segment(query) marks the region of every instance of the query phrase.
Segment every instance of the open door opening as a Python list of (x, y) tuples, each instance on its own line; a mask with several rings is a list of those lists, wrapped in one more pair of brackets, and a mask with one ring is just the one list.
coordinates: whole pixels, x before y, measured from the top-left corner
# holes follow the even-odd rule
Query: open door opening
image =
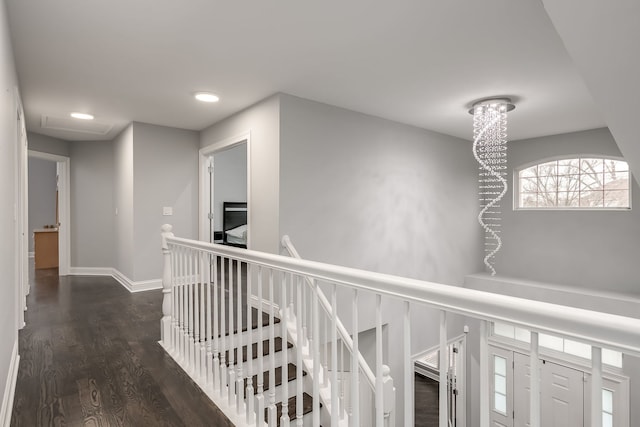
[(201, 149), (201, 170), (200, 239), (205, 241), (245, 248), (250, 248), (251, 236), (250, 229), (251, 225), (250, 204), (249, 134), (229, 139), (205, 148)]
[(34, 266), (36, 270), (58, 268), (57, 274), (64, 276), (69, 274), (70, 259), (69, 212), (69, 171), (70, 159), (67, 157), (32, 151), (29, 151), (28, 231), (29, 239), (29, 256), (34, 258)]

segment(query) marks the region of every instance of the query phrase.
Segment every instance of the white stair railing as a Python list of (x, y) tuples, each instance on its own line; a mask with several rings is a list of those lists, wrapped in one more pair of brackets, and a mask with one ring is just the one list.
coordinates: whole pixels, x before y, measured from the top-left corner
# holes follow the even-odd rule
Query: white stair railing
[[(306, 286), (302, 288), (304, 307), (311, 307), (315, 303), (319, 304), (320, 310), (306, 310), (308, 314), (321, 312), (322, 318), (314, 314), (308, 322), (314, 325), (326, 325), (325, 330), (336, 332), (336, 336), (321, 337), (316, 333), (316, 340), (320, 340), (324, 343), (331, 343), (326, 348), (331, 348), (335, 346), (338, 350), (340, 364), (330, 371), (339, 376), (333, 380), (339, 384), (338, 391), (342, 409), (347, 409), (351, 425), (361, 425), (360, 413), (364, 415), (362, 425), (371, 425), (375, 416), (373, 404), (376, 391), (376, 377), (359, 350), (358, 336), (358, 290), (354, 289), (352, 309), (352, 324), (354, 333), (352, 338), (337, 315), (335, 299), (336, 295), (336, 286), (332, 286), (331, 303), (323, 291), (311, 277), (305, 277)], [(383, 419), (391, 421), (391, 408), (395, 408), (395, 392), (392, 385), (391, 376), (382, 380), (388, 384), (390, 391), (382, 394), (386, 401), (383, 406), (390, 409), (383, 411)], [(302, 259), (289, 236), (285, 235), (281, 240), (282, 247), (295, 259)], [(323, 372), (329, 372), (328, 365), (334, 366), (331, 359), (319, 351), (316, 356), (323, 368)], [(367, 395), (361, 402), (360, 391), (360, 382), (361, 374), (365, 381)], [(343, 366), (345, 361), (344, 354), (346, 352), (349, 362), (347, 367)], [(388, 368), (383, 364), (383, 374), (389, 372)], [(307, 332), (303, 332), (304, 338), (308, 339)], [(303, 327), (303, 331), (307, 331), (308, 327)]]
[[(480, 380), (477, 392), (480, 397), (480, 427), (490, 426), (488, 333), (490, 322), (502, 322), (532, 330), (531, 366), (539, 365), (536, 333), (549, 333), (592, 345), (592, 392), (594, 398), (601, 395), (602, 373), (601, 351), (603, 347), (640, 357), (640, 319), (614, 315), (354, 269), (174, 237), (168, 224), (162, 227), (164, 264), (161, 345), (236, 425), (274, 426), (279, 418), (281, 425), (312, 426), (374, 425), (380, 427), (393, 424), (395, 400), (386, 398), (394, 393), (392, 376), (403, 379), (405, 396), (410, 396), (412, 379), (410, 319), (412, 306), (440, 310), (440, 366), (446, 366), (447, 326), (448, 312), (480, 320)], [(345, 399), (355, 390), (340, 390), (340, 374), (350, 364), (354, 372), (366, 370), (360, 360), (356, 333), (353, 340), (341, 329), (335, 308), (338, 288), (350, 290), (356, 320), (359, 293), (375, 294), (376, 364), (373, 374), (375, 415), (371, 423), (365, 422), (362, 402), (347, 415), (350, 403)], [(401, 372), (391, 372), (383, 365), (382, 320), (382, 296), (402, 301), (404, 306), (402, 357), (406, 362)], [(532, 392), (530, 426), (540, 427), (540, 395)], [(439, 427), (447, 427), (448, 411), (447, 392), (440, 394)], [(410, 425), (413, 415), (412, 398), (405, 398), (403, 404), (404, 425)], [(297, 374), (295, 387), (288, 387), (287, 364), (295, 361)], [(288, 410), (293, 403), (295, 397), (294, 418), (277, 412), (273, 405), (287, 402)], [(301, 409), (308, 391), (313, 402), (312, 415), (304, 415)], [(602, 419), (597, 412), (597, 401), (591, 419), (591, 427), (601, 427)], [(321, 285), (332, 290), (324, 305), (317, 290)], [(276, 388), (275, 373), (280, 367), (282, 386)], [(441, 387), (446, 388), (446, 370), (441, 370)], [(350, 363), (342, 357), (342, 351), (352, 351)], [(269, 384), (265, 384), (263, 374), (268, 369)], [(530, 381), (536, 382), (537, 375), (530, 375)], [(249, 390), (256, 383), (255, 396)], [(302, 285), (308, 280), (316, 286)], [(370, 389), (368, 373), (365, 381)], [(529, 384), (534, 391), (538, 384)]]

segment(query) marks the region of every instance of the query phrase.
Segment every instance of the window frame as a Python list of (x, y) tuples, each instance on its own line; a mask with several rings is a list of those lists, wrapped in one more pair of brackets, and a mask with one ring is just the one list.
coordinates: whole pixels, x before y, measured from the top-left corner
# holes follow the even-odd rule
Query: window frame
[[(610, 211), (627, 212), (632, 210), (633, 194), (633, 175), (627, 161), (622, 156), (614, 156), (599, 154), (576, 154), (557, 156), (541, 159), (523, 164), (518, 167), (513, 167), (512, 185), (513, 207), (513, 211)], [(598, 159), (620, 161), (626, 162), (628, 167), (629, 185), (628, 191), (629, 197), (629, 207), (613, 207), (609, 206), (597, 207), (582, 207), (578, 206), (570, 207), (566, 206), (540, 207), (520, 207), (520, 180), (519, 178), (520, 172), (530, 167), (555, 161), (580, 159), (589, 159), (593, 158)]]

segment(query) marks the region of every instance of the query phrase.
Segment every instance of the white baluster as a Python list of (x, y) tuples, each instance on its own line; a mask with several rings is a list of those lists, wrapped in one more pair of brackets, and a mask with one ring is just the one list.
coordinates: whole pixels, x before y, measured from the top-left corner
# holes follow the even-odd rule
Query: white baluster
[(188, 319), (189, 341), (189, 355), (188, 370), (189, 374), (193, 375), (195, 366), (195, 350), (194, 327), (194, 306), (193, 283), (194, 274), (193, 269), (194, 256), (193, 255), (193, 250), (189, 250), (187, 254), (187, 264), (188, 286)]
[(404, 301), (404, 321), (403, 334), (404, 338), (403, 343), (404, 352), (403, 356), (404, 374), (404, 415), (405, 425), (414, 425), (413, 392), (414, 369), (411, 352), (411, 331), (410, 327), (411, 323), (410, 316), (410, 305), (409, 301)]
[(227, 330), (226, 325), (226, 298), (225, 294), (226, 288), (226, 283), (225, 266), (226, 260), (224, 257), (220, 257), (220, 304), (220, 385), (220, 393), (221, 397), (226, 395), (227, 379), (227, 353), (231, 358), (231, 350), (227, 343), (226, 334)]
[(479, 392), (480, 410), (480, 427), (490, 427), (490, 412), (489, 397), (490, 393), (489, 382), (489, 367), (488, 344), (488, 322), (485, 320), (480, 320), (480, 388)]
[(325, 312), (325, 315), (323, 315), (324, 325), (324, 361), (323, 359), (324, 366), (323, 387), (326, 387), (329, 383), (329, 344), (330, 340), (329, 335), (329, 321), (328, 312)]
[[(275, 403), (275, 330), (274, 307), (274, 291), (273, 287), (274, 277), (274, 272), (270, 268), (269, 273), (268, 291), (269, 293), (269, 349), (270, 356), (269, 377), (269, 394), (268, 417), (269, 426), (275, 426), (277, 423), (277, 416)], [(286, 351), (286, 344), (283, 342), (283, 351)]]
[(393, 380), (390, 375), (390, 369), (387, 365), (383, 365), (383, 387), (384, 405), (383, 409), (384, 419), (384, 425), (387, 427), (395, 427), (395, 389)]
[(353, 289), (352, 308), (353, 347), (351, 365), (351, 425), (358, 426), (360, 425), (359, 416), (360, 409), (359, 400), (359, 363), (358, 359), (359, 351), (358, 306), (358, 289)]
[(201, 251), (199, 258), (200, 286), (199, 285), (200, 311), (200, 365), (199, 363), (200, 371), (199, 380), (203, 382), (206, 386), (207, 381), (206, 366), (206, 343), (208, 339), (205, 322), (205, 286), (209, 287), (205, 277), (206, 263), (206, 254)]
[(258, 333), (257, 354), (258, 362), (257, 385), (256, 408), (257, 419), (256, 423), (262, 425), (265, 416), (264, 407), (265, 409), (264, 394), (264, 382), (263, 375), (264, 371), (263, 350), (263, 313), (262, 309), (263, 305), (263, 294), (262, 271), (262, 267), (258, 265), (258, 301), (257, 305), (258, 311)]
[[(282, 408), (280, 420), (280, 427), (290, 427), (290, 420), (288, 412), (288, 398), (289, 394), (288, 377), (288, 355), (286, 350), (284, 350), (282, 356), (281, 382), (282, 384)], [(281, 299), (282, 303), (281, 316), (281, 338), (283, 343), (286, 343), (288, 339), (287, 328), (289, 317), (289, 311), (286, 306), (287, 298), (287, 282), (292, 280), (291, 274), (287, 274), (281, 282)], [(298, 382), (302, 382), (302, 378), (297, 378)]]
[[(242, 264), (238, 259), (237, 264), (237, 271), (236, 275), (237, 283), (236, 289), (237, 295), (236, 301), (237, 327), (236, 326), (237, 334), (238, 362), (236, 378), (236, 403), (237, 413), (239, 416), (244, 408), (244, 390), (243, 363), (242, 347), (243, 349), (242, 334), (242, 276), (241, 272), (242, 268)], [(250, 329), (248, 326), (247, 333), (249, 333)]]
[(178, 281), (178, 253), (175, 246), (171, 244), (172, 252), (172, 279), (173, 293), (172, 291), (173, 299), (173, 322), (172, 329), (173, 339), (172, 337), (173, 347), (172, 354), (175, 360), (180, 360), (180, 318), (180, 296), (181, 288)]
[(162, 283), (163, 289), (163, 297), (162, 310), (163, 316), (161, 320), (161, 338), (162, 344), (169, 353), (173, 347), (173, 343), (171, 339), (172, 311), (172, 282), (171, 259), (171, 252), (166, 239), (172, 237), (173, 237), (172, 226), (168, 224), (164, 224), (161, 228), (162, 234), (163, 271)]
[(186, 251), (184, 247), (180, 247), (179, 260), (179, 276), (181, 291), (180, 290), (181, 298), (180, 332), (181, 336), (180, 342), (181, 350), (180, 364), (185, 368), (188, 364), (188, 340), (187, 311), (187, 305), (186, 274)]
[(313, 334), (314, 338), (313, 345), (313, 377), (312, 392), (313, 410), (312, 415), (313, 427), (320, 427), (320, 394), (319, 396), (320, 380), (319, 382), (321, 360), (319, 344), (320, 344), (320, 328), (319, 313), (317, 289), (318, 285), (316, 281), (313, 291), (312, 322)]
[(211, 274), (211, 265), (212, 259), (215, 259), (211, 254), (205, 254), (205, 260), (206, 264), (205, 269), (206, 297), (206, 371), (207, 369), (206, 378), (207, 390), (213, 390), (213, 374), (214, 370), (213, 365), (213, 353), (212, 342), (213, 338), (212, 321), (212, 317), (216, 311), (212, 306), (211, 289), (212, 285)]
[(303, 304), (303, 293), (301, 288), (304, 284), (299, 276), (296, 276), (297, 302), (296, 319), (296, 371), (297, 382), (296, 395), (296, 425), (299, 427), (303, 427), (303, 391), (302, 368), (303, 359), (302, 348), (304, 344), (303, 329)]
[(338, 389), (338, 362), (337, 333), (337, 288), (335, 283), (332, 283), (331, 292), (332, 303), (331, 330), (331, 367), (332, 371), (331, 380), (331, 424), (334, 426), (338, 426), (340, 411), (340, 407)]
[(532, 427), (540, 427), (541, 417), (540, 384), (540, 373), (539, 344), (539, 336), (537, 332), (531, 330), (530, 347), (530, 421), (529, 425)]
[(224, 351), (220, 344), (220, 332), (219, 323), (220, 315), (219, 292), (219, 282), (218, 267), (219, 257), (214, 255), (212, 259), (213, 267), (213, 353), (214, 351), (213, 360), (213, 368), (214, 376), (213, 380), (214, 384), (214, 392), (221, 393), (221, 376), (220, 353)]
[(251, 300), (252, 294), (253, 264), (247, 264), (246, 294), (247, 298), (246, 302), (247, 312), (247, 369), (246, 408), (246, 421), (248, 425), (253, 425), (255, 421), (255, 416), (253, 376), (253, 359), (251, 351), (252, 349), (252, 313)]
[(375, 413), (376, 414), (375, 419), (376, 427), (383, 427), (384, 414), (383, 409), (384, 400), (383, 395), (383, 371), (382, 328), (381, 299), (381, 295), (376, 293), (376, 380), (375, 403), (376, 408)]
[(194, 284), (193, 285), (193, 312), (194, 334), (194, 353), (193, 378), (197, 380), (201, 377), (200, 364), (201, 360), (200, 355), (200, 297), (198, 289), (199, 287), (200, 277), (198, 269), (200, 254), (194, 250), (192, 253), (193, 263), (192, 261), (193, 268), (192, 275)]
[(603, 415), (602, 405), (603, 401), (603, 397), (602, 388), (603, 384), (602, 375), (602, 350), (600, 347), (592, 346), (592, 361), (591, 384), (591, 427), (602, 427)]
[(447, 339), (447, 315), (446, 311), (442, 310), (440, 312), (440, 331), (439, 335), (440, 339), (439, 352), (439, 427), (448, 427), (448, 408), (447, 375), (449, 363), (448, 362)]
[(228, 403), (232, 408), (236, 403), (235, 398), (236, 392), (235, 388), (236, 370), (236, 361), (242, 357), (236, 349), (236, 340), (234, 324), (234, 288), (233, 259), (228, 259), (228, 268), (227, 266), (228, 278), (227, 283), (229, 288), (228, 293), (229, 297), (228, 312), (228, 330), (229, 350), (228, 391)]
[(307, 288), (305, 280), (300, 280), (300, 288), (302, 292), (302, 305), (300, 305), (298, 309), (302, 318), (302, 342), (305, 346), (307, 343), (308, 336), (307, 331)]

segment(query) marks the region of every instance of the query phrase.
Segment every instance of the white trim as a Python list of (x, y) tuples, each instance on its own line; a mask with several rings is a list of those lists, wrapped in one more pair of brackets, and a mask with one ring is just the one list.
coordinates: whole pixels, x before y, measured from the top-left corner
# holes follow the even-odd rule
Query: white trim
[(70, 253), (70, 229), (71, 219), (70, 196), (70, 157), (29, 150), (27, 156), (50, 161), (55, 161), (57, 165), (57, 172), (59, 177), (58, 186), (58, 219), (60, 223), (59, 230), (59, 275), (65, 276), (70, 274), (70, 262), (71, 258)]
[(13, 406), (19, 366), (20, 357), (18, 353), (18, 340), (16, 337), (14, 344), (9, 367), (7, 379), (4, 390), (2, 406), (0, 410), (0, 420), (3, 426), (9, 426), (10, 424)]
[(151, 290), (162, 289), (162, 279), (156, 279), (141, 281), (133, 281), (125, 275), (115, 268), (97, 267), (71, 267), (69, 275), (86, 276), (108, 276), (112, 277), (126, 289), (132, 293), (141, 292)]
[(133, 293), (145, 291), (158, 289), (162, 289), (162, 279), (157, 279), (142, 281), (133, 281), (125, 275), (119, 271), (113, 267), (111, 276), (130, 292)]
[(68, 275), (91, 276), (112, 276), (113, 268), (101, 267), (71, 267)]
[(259, 305), (258, 297), (255, 295), (251, 295), (250, 298), (250, 303), (251, 307), (253, 307), (264, 312), (269, 313), (272, 308), (276, 314), (277, 313), (278, 313), (280, 309), (278, 304), (269, 301), (265, 299), (263, 299), (261, 308), (259, 308), (260, 303)]
[(28, 252), (28, 258), (34, 258), (35, 254), (35, 252)]
[(208, 178), (208, 158), (216, 152), (223, 151), (239, 144), (246, 143), (247, 179), (247, 248), (251, 248), (251, 241), (252, 237), (251, 228), (252, 221), (251, 196), (251, 131), (249, 130), (235, 136), (227, 138), (204, 147), (199, 150), (199, 215), (199, 238), (200, 240), (209, 242), (212, 231), (209, 227), (210, 223), (208, 217), (211, 193), (210, 182)]

